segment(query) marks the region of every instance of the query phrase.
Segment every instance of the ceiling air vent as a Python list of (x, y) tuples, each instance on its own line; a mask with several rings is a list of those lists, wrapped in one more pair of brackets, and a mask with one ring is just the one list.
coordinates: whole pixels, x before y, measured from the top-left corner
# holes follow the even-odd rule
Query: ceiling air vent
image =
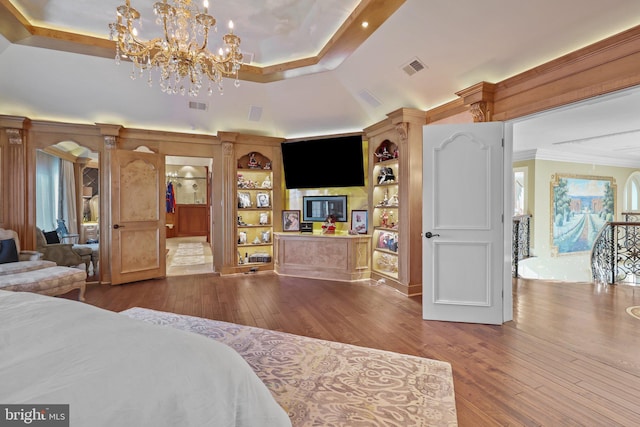
[(189, 101), (189, 108), (192, 109), (204, 111), (208, 110), (207, 109), (207, 104), (205, 103), (197, 102), (193, 101)]
[(242, 63), (246, 64), (250, 64), (254, 59), (254, 55), (256, 54), (249, 52), (242, 52), (243, 57), (242, 59)]
[(428, 67), (419, 59), (417, 57), (415, 58), (414, 58), (406, 64), (402, 66), (403, 71), (408, 75), (411, 76), (420, 71)]
[(260, 121), (263, 109), (259, 106), (255, 106), (251, 105), (250, 108), (248, 116), (248, 120), (256, 122)]
[(365, 89), (360, 90), (358, 94), (362, 100), (366, 102), (371, 106), (375, 108), (381, 105), (381, 103), (372, 93)]

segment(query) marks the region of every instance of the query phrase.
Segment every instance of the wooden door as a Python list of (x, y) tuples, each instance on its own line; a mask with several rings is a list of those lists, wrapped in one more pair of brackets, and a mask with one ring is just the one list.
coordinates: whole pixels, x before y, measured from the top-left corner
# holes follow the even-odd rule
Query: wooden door
[(163, 209), (165, 200), (164, 175), (164, 160), (162, 156), (155, 153), (120, 150), (116, 150), (112, 160), (111, 179), (112, 196), (111, 201), (112, 224), (111, 228), (112, 256), (112, 285), (166, 276), (165, 232), (165, 218)]
[(423, 319), (478, 323), (501, 324), (511, 316), (504, 316), (503, 291), (506, 287), (504, 298), (511, 298), (511, 282), (505, 283), (505, 276), (510, 270), (510, 252), (505, 252), (505, 239), (511, 239), (505, 232), (505, 184), (505, 171), (503, 139), (504, 125), (498, 122), (457, 125), (428, 125), (424, 127), (423, 176)]

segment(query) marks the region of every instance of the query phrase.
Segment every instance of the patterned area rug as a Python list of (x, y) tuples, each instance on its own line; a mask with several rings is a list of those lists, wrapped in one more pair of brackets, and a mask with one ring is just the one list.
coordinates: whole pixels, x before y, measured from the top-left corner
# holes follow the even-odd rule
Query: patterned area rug
[(145, 309), (136, 307), (121, 312), (129, 317), (197, 333), (224, 343), (235, 349), (249, 364), (270, 390), (279, 404), (288, 412), (294, 426), (399, 426), (457, 426), (452, 370), (449, 363), (390, 352), (339, 343), (218, 321)]
[(205, 263), (203, 243), (180, 243), (177, 248), (171, 259), (170, 266), (180, 266), (199, 265)]
[(633, 307), (628, 307), (626, 310), (628, 314), (640, 320), (640, 306), (631, 306)]

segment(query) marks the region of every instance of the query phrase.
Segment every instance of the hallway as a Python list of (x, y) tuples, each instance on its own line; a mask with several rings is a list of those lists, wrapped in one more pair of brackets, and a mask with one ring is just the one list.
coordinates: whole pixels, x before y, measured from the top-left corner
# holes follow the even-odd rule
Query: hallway
[(196, 236), (192, 237), (176, 237), (166, 239), (167, 259), (167, 276), (175, 276), (199, 274), (211, 273), (215, 272), (213, 266), (213, 257), (211, 247), (207, 241), (205, 236)]

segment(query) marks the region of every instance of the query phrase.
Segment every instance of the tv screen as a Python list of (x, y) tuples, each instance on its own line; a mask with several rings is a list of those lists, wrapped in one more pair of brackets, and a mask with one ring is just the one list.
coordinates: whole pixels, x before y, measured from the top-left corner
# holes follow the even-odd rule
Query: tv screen
[(365, 186), (362, 144), (362, 136), (337, 137), (281, 143), (285, 184), (288, 189)]

